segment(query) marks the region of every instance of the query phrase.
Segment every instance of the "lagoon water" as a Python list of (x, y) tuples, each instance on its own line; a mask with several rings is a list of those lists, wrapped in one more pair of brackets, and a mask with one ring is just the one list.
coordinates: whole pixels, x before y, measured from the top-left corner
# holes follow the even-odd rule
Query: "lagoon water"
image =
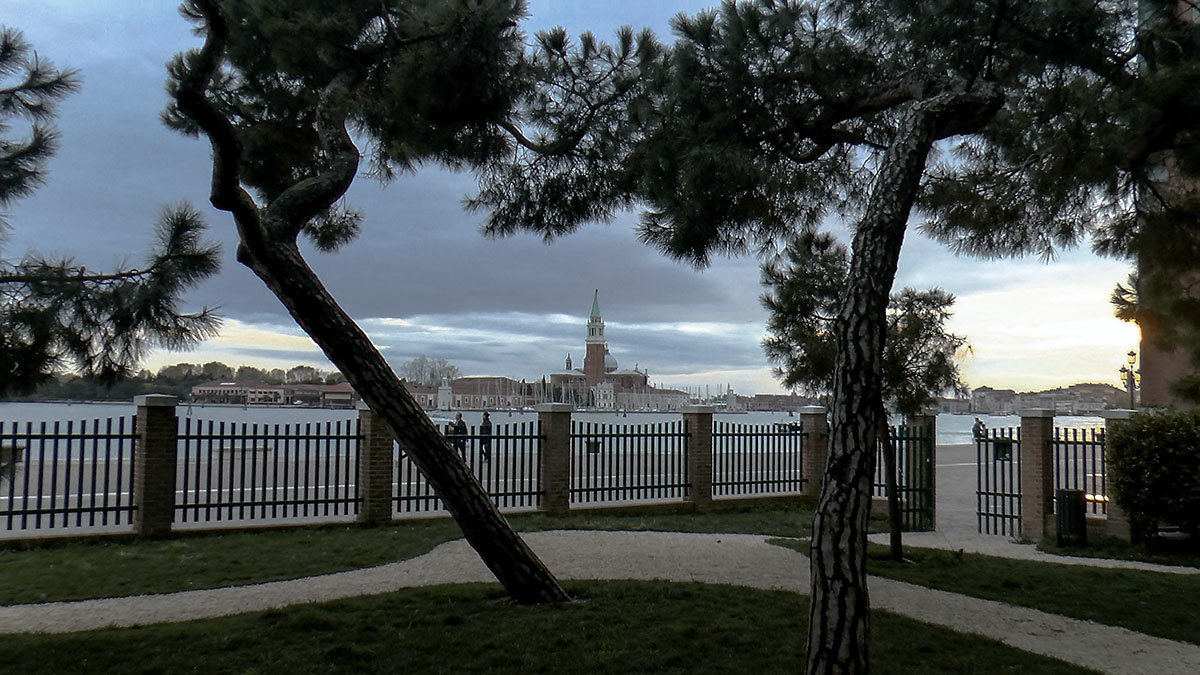
[[(285, 407), (206, 405), (179, 405), (179, 417), (200, 421), (206, 421), (273, 425), (334, 422), (355, 419), (356, 411), (298, 407)], [(26, 422), (32, 422), (36, 428), (42, 422), (88, 421), (134, 415), (137, 411), (133, 403), (76, 403), (0, 402), (0, 420), (6, 433), (12, 429), (11, 424), (16, 421), (23, 430)], [(572, 418), (584, 422), (615, 424), (649, 424), (680, 420), (679, 413), (631, 412), (627, 414), (606, 412), (574, 412)], [(974, 415), (943, 414), (937, 415), (937, 444), (967, 444), (972, 442), (971, 431)], [(797, 421), (786, 413), (768, 412), (720, 413), (714, 416), (717, 420), (737, 424), (768, 424), (781, 421)], [(1056, 426), (1072, 428), (1096, 428), (1105, 426), (1103, 418), (1091, 416), (1058, 416)], [(536, 421), (537, 413), (521, 411), (492, 411), (491, 416), (494, 425)], [(979, 415), (990, 429), (1002, 429), (1020, 426), (1020, 418), (1014, 415), (1006, 416)], [(453, 420), (454, 411), (428, 411), (432, 419), (441, 427)], [(463, 411), (464, 420), (470, 427), (478, 426), (483, 411)]]

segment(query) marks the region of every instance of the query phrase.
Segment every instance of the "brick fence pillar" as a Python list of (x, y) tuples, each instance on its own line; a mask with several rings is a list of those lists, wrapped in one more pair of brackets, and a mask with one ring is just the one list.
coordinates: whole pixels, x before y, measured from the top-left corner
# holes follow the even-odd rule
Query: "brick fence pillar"
[(712, 500), (712, 432), (714, 407), (696, 405), (683, 408), (683, 418), (689, 435), (686, 442), (686, 463), (690, 488), (685, 499), (694, 504), (697, 510), (704, 510), (711, 506)]
[(915, 505), (919, 508), (927, 508), (930, 515), (930, 528), (936, 531), (936, 476), (937, 434), (936, 415), (930, 412), (906, 416), (906, 425), (921, 439), (921, 443), (928, 443), (929, 453), (927, 457), (916, 456), (923, 464), (906, 467), (901, 488), (909, 488), (902, 493), (909, 495), (920, 495), (920, 499), (924, 499), (927, 493), (929, 502)]
[(1053, 505), (1054, 501), (1054, 485), (1052, 440), (1054, 416), (1054, 411), (1049, 409), (1030, 409), (1020, 411), (1021, 421), (1020, 451), (1021, 507), (1021, 537), (1037, 542), (1054, 533)]
[(539, 489), (541, 493), (541, 510), (553, 514), (565, 514), (569, 511), (570, 467), (570, 434), (572, 405), (563, 403), (543, 403), (536, 406), (543, 438), (539, 454)]
[(818, 497), (823, 480), (828, 450), (829, 427), (826, 407), (820, 406), (804, 406), (799, 409), (803, 433), (802, 456), (802, 476), (805, 481), (802, 493), (806, 496)]
[[(1121, 539), (1127, 542), (1131, 540), (1132, 530), (1127, 514), (1115, 501), (1111, 484), (1105, 479), (1105, 495), (1108, 500), (1106, 504), (1106, 513), (1107, 517), (1106, 530), (1107, 535)], [(1108, 466), (1107, 458), (1108, 452), (1108, 438), (1113, 429), (1131, 418), (1135, 411), (1126, 409), (1105, 410), (1102, 415), (1105, 419), (1105, 444), (1104, 449), (1105, 467)]]
[(174, 514), (177, 462), (177, 420), (176, 413), (177, 397), (163, 394), (146, 394), (135, 397), (138, 443), (134, 468), (132, 500), (136, 507), (134, 518), (134, 531), (139, 536), (147, 538), (161, 537), (170, 533)]
[(374, 414), (364, 402), (360, 401), (358, 405), (359, 430), (362, 436), (358, 450), (358, 492), (361, 502), (357, 518), (358, 522), (374, 524), (390, 522), (393, 512), (392, 494), (394, 458), (393, 447), (394, 435), (391, 428), (378, 416)]

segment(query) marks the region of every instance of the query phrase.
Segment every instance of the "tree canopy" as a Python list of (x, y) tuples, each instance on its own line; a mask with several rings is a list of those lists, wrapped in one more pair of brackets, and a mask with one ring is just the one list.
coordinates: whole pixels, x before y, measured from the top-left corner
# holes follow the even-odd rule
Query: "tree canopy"
[[(107, 273), (90, 271), (69, 257), (52, 259), (30, 254), (15, 263), (0, 257), (0, 394), (30, 391), (59, 369), (72, 368), (111, 383), (133, 372), (150, 347), (185, 348), (216, 333), (219, 322), (213, 311), (183, 312), (178, 307), (181, 294), (215, 272), (219, 266), (218, 249), (201, 241), (204, 225), (197, 211), (184, 203), (164, 210), (155, 227), (156, 240), (140, 266), (119, 268)], [(0, 27), (0, 135), (0, 208), (32, 193), (45, 179), (45, 165), (55, 149), (57, 137), (50, 124), (60, 100), (78, 88), (79, 76), (74, 70), (60, 70), (36, 54), (16, 29)], [(30, 125), (27, 138), (7, 138), (12, 120), (23, 120)], [(0, 238), (10, 225), (0, 217)]]
[[(260, 278), (393, 434), (439, 495), (481, 558), (514, 599), (523, 604), (567, 600), (565, 591), (501, 515), (465, 462), (447, 443), (355, 321), (341, 307), (306, 262), (297, 244), (303, 235), (321, 249), (334, 250), (357, 235), (362, 218), (342, 200), (358, 173), (364, 145), (375, 175), (385, 179), (429, 161), (453, 168), (479, 168), (505, 150), (503, 123), (526, 82), (518, 24), (525, 7), (519, 0), (357, 0), (333, 3), (321, 0), (303, 2), (190, 0), (182, 8), (204, 39), (202, 48), (179, 54), (168, 67), (171, 101), (163, 119), (177, 131), (207, 138), (212, 148), (211, 204), (230, 213), (239, 236), (237, 259)], [(371, 517), (390, 519), (390, 504)]]
[(460, 369), (443, 357), (431, 359), (423, 354), (402, 363), (397, 370), (398, 374), (403, 378), (408, 381), (427, 386), (440, 384), (443, 378), (453, 380), (461, 375)]
[[(830, 235), (805, 233), (789, 242), (782, 253), (764, 263), (762, 283), (769, 289), (760, 299), (769, 313), (763, 347), (769, 359), (777, 364), (775, 372), (783, 385), (827, 400), (831, 396), (836, 357), (835, 320), (846, 286), (850, 252)], [(966, 346), (966, 338), (945, 331), (955, 297), (939, 288), (922, 291), (906, 288), (890, 297), (887, 318), (887, 330), (883, 360), (883, 397), (891, 408), (903, 414), (918, 414), (947, 393), (959, 394), (965, 391), (958, 365), (959, 351)]]
[[(1146, 194), (1155, 193), (1162, 153), (1170, 153), (1177, 167), (1196, 175), (1197, 77), (1195, 6), (1170, 0), (1011, 2), (996, 0), (964, 2), (725, 1), (719, 9), (673, 20), (676, 41), (666, 48), (649, 35), (621, 31), (611, 47), (584, 35), (573, 48), (560, 31), (541, 35), (526, 60), (537, 92), (520, 100), (510, 161), (486, 172), (471, 206), (488, 212), (487, 231), (495, 236), (528, 229), (552, 238), (631, 206), (641, 208), (640, 238), (671, 256), (704, 266), (712, 255), (772, 251), (797, 234), (817, 234), (831, 216), (854, 223), (846, 286), (834, 322), (835, 345), (830, 453), (814, 527), (809, 672), (859, 672), (867, 670), (865, 523), (882, 407), (886, 308), (902, 243), (914, 208), (922, 215), (921, 230), (961, 253), (990, 257), (1033, 254), (1046, 258), (1095, 234), (1098, 250), (1128, 255), (1163, 229), (1146, 216)], [(1172, 227), (1196, 229), (1181, 199), (1165, 199), (1152, 213), (1169, 213)]]

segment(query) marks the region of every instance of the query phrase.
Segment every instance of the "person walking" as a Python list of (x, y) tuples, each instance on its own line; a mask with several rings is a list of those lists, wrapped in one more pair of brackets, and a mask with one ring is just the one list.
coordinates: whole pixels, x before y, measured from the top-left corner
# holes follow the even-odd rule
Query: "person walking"
[(456, 415), (455, 420), (452, 426), (453, 436), (453, 441), (455, 449), (465, 458), (465, 447), (467, 431), (467, 426), (460, 411)]
[(972, 430), (973, 439), (978, 442), (979, 441), (986, 438), (987, 430), (985, 423), (978, 417), (976, 417)]
[(484, 461), (490, 461), (491, 436), (492, 432), (492, 422), (489, 414), (486, 410), (482, 416), (482, 420), (479, 429), (480, 448), (482, 457)]

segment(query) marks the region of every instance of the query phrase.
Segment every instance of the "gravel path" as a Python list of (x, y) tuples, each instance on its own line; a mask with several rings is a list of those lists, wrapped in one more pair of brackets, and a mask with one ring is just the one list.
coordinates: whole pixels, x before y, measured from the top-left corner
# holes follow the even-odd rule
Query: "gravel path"
[[(42, 632), (57, 633), (168, 622), (178, 622), (393, 591), (401, 588), (449, 583), (494, 581), (477, 556), (462, 540), (445, 543), (422, 557), (378, 567), (288, 581), (159, 595), (0, 607), (0, 633)], [(561, 579), (628, 579), (707, 582), (803, 592), (808, 588), (808, 559), (794, 551), (769, 544), (764, 536), (637, 532), (554, 531), (524, 534), (525, 540)], [(875, 577), (871, 579), (872, 606), (923, 621), (994, 638), (1014, 647), (1109, 673), (1167, 673), (1200, 672), (1200, 646), (1171, 641), (1112, 627)]]

